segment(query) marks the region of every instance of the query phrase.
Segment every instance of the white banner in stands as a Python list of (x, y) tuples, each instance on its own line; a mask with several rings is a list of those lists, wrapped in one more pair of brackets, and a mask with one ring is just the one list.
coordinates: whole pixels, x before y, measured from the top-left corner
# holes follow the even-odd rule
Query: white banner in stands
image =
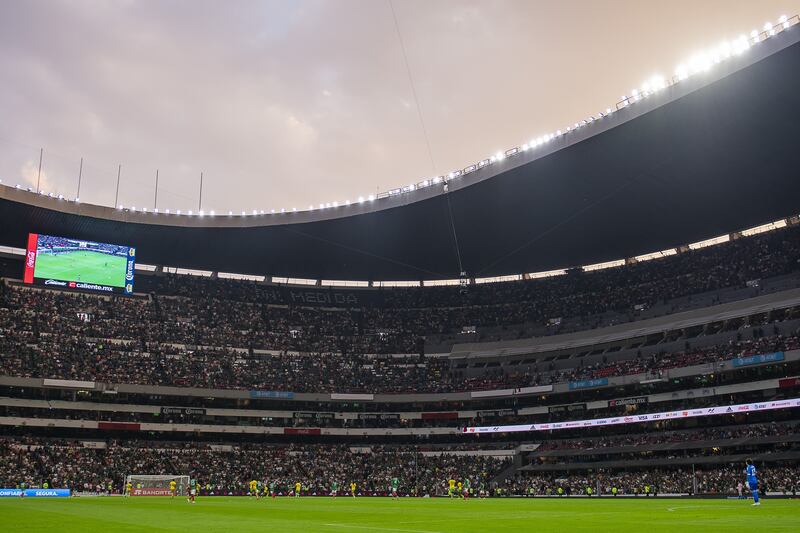
[(463, 428), (462, 432), (467, 434), (511, 432), (544, 431), (625, 424), (643, 423), (662, 420), (731, 414), (800, 407), (800, 398), (733, 405), (729, 405), (654, 413), (606, 418), (519, 425), (471, 427)]

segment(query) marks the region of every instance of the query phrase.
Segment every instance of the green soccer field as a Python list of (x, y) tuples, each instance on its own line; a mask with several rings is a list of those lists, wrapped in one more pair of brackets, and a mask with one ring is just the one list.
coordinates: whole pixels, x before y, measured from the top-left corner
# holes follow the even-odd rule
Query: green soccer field
[(75, 281), (120, 287), (124, 287), (127, 264), (127, 257), (116, 256), (85, 250), (81, 250), (58, 255), (46, 254), (37, 255), (34, 274), (36, 278), (46, 278), (64, 281)]
[(190, 504), (183, 498), (137, 497), (131, 498), (110, 497), (106, 498), (40, 499), (0, 499), (0, 531), (14, 531), (60, 533), (93, 531), (116, 532), (152, 531), (167, 532), (223, 532), (268, 531), (291, 532), (392, 532), (409, 533), (557, 531), (561, 533), (576, 531), (604, 531), (645, 533), (706, 531), (721, 532), (739, 532), (800, 531), (800, 500), (765, 500), (762, 506), (753, 508), (747, 500), (607, 499), (599, 500), (573, 499), (498, 499), (478, 500), (358, 498), (339, 497), (335, 500), (320, 497), (264, 499), (256, 500), (245, 497), (200, 497), (196, 504)]

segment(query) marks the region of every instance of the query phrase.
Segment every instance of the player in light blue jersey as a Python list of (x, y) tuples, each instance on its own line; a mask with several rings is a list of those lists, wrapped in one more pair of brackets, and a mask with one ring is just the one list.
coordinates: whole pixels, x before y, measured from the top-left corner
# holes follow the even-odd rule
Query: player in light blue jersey
[(752, 493), (754, 501), (753, 506), (759, 506), (760, 504), (758, 489), (758, 485), (757, 474), (756, 469), (751, 459), (746, 459), (746, 469), (745, 471), (747, 479), (747, 484), (749, 489)]

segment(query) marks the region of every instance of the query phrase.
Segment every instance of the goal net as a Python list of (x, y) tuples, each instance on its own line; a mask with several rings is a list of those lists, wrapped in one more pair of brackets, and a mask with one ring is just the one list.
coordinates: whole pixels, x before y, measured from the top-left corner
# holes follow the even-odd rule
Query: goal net
[(171, 496), (170, 483), (174, 481), (176, 484), (176, 494), (183, 496), (188, 495), (189, 490), (190, 476), (186, 475), (142, 475), (130, 474), (126, 476), (126, 487), (129, 482), (131, 485), (131, 496)]

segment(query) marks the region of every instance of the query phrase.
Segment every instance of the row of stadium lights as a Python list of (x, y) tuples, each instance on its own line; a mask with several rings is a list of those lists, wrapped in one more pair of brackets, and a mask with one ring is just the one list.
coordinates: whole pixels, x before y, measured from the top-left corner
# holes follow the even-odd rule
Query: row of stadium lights
[[(797, 23), (797, 14), (790, 19), (786, 15), (782, 15), (775, 26), (770, 22), (765, 23), (762, 31), (752, 30), (749, 37), (742, 35), (732, 41), (725, 41), (714, 49), (696, 54), (686, 62), (678, 65), (672, 78), (668, 80), (658, 74), (644, 82), (640, 88), (634, 88), (629, 95), (623, 95), (615, 107), (607, 109), (555, 132), (542, 135), (520, 146), (497, 152), (488, 158), (459, 170), (452, 171), (446, 176), (438, 176), (400, 188), (396, 188), (377, 195), (360, 196), (357, 200), (359, 204), (414, 191), (447, 182), (513, 156), (542, 146), (555, 139), (610, 115), (619, 108), (624, 108), (665, 88), (687, 79), (692, 75), (708, 71), (715, 65), (733, 56), (740, 55), (756, 44)], [(215, 211), (186, 211), (176, 210), (174, 214), (193, 216), (216, 216)], [(319, 210), (351, 205), (351, 201), (347, 200), (341, 204), (337, 201), (319, 204)], [(241, 211), (239, 217), (265, 215), (265, 210)], [(138, 210), (143, 213), (161, 214), (158, 208), (150, 210), (145, 207)], [(40, 189), (39, 194), (63, 200), (65, 196), (50, 194)], [(279, 211), (270, 210), (270, 214), (284, 214), (288, 211), (282, 207)], [(310, 212), (315, 210), (314, 205), (309, 205), (306, 211)], [(164, 209), (163, 214), (172, 214), (171, 209)], [(137, 208), (131, 205), (130, 211), (137, 212)], [(234, 211), (228, 210), (228, 216), (234, 216)], [(120, 204), (116, 209), (125, 210), (124, 206)], [(298, 212), (295, 206), (290, 212)], [(75, 198), (74, 202), (80, 202), (80, 198)], [(34, 192), (29, 186), (28, 192)], [(17, 183), (17, 190), (22, 187)]]

